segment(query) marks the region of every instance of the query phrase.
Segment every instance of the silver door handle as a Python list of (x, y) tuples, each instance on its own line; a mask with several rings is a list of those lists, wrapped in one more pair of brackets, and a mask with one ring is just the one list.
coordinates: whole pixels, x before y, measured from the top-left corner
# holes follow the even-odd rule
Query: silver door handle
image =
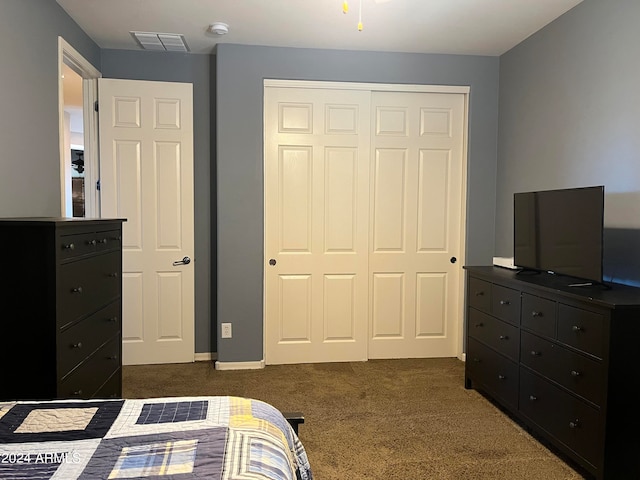
[(181, 260), (173, 262), (173, 266), (186, 265), (190, 263), (191, 261), (190, 257), (186, 256)]

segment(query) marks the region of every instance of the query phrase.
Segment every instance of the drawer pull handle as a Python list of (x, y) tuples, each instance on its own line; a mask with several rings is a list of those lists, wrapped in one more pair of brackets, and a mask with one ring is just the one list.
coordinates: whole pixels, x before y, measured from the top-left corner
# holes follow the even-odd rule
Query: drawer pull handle
[(507, 340), (510, 338), (506, 335), (500, 335), (499, 338), (501, 340)]
[(76, 396), (81, 396), (83, 392), (82, 389), (80, 389), (78, 390), (73, 392), (73, 395)]
[(573, 326), (572, 327), (572, 331), (576, 332), (580, 332), (584, 330), (583, 329), (581, 326), (575, 325)]
[(93, 240), (87, 241), (87, 244), (93, 246), (95, 246), (97, 242), (96, 241), (94, 238)]
[(577, 371), (573, 370), (571, 372), (571, 376), (576, 377), (582, 376), (581, 375), (581, 373)]
[(506, 306), (510, 305), (510, 301), (506, 300), (500, 300), (500, 305)]
[(75, 248), (75, 247), (74, 243), (68, 243), (70, 244), (65, 244), (63, 245), (63, 249), (68, 250), (74, 250)]
[(501, 374), (499, 374), (497, 378), (500, 380), (505, 380), (506, 378), (507, 377)]
[(531, 313), (532, 317), (541, 317), (543, 316), (542, 312), (534, 311)]
[(580, 425), (580, 423), (578, 419), (569, 422), (569, 427), (572, 429), (578, 428)]
[(118, 276), (118, 272), (113, 272), (108, 274), (108, 277), (113, 278), (117, 278)]
[(83, 347), (81, 346), (83, 346), (81, 342), (79, 342), (77, 343), (72, 345), (72, 348), (76, 348), (79, 349)]
[(479, 328), (484, 326), (485, 325), (481, 322), (478, 323), (474, 326)]
[(531, 356), (540, 356), (541, 354), (542, 353), (534, 350), (533, 350), (530, 352)]
[(116, 355), (111, 356), (107, 357), (108, 360), (117, 360), (118, 358), (118, 356)]
[(112, 317), (108, 319), (109, 322), (113, 322), (114, 323), (118, 321), (118, 317), (116, 316)]
[(117, 241), (121, 241), (121, 238), (123, 237), (119, 236), (114, 236), (116, 237), (111, 237), (111, 239)]
[(107, 244), (108, 242), (107, 238), (102, 238), (104, 239), (100, 239), (99, 238), (98, 243), (103, 244)]
[(484, 296), (484, 291), (477, 291), (475, 294), (475, 296)]
[(479, 358), (475, 357), (474, 359), (473, 357), (473, 362), (476, 363), (481, 363), (481, 360)]
[(537, 399), (537, 397), (533, 395), (530, 395), (529, 398), (530, 401), (536, 401)]
[(83, 292), (83, 290), (81, 286), (80, 287), (76, 287), (71, 290), (72, 293), (82, 294)]

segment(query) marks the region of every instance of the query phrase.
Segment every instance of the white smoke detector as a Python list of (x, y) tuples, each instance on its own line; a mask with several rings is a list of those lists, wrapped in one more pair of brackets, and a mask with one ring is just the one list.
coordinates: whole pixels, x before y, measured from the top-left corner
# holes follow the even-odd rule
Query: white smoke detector
[(217, 22), (210, 25), (209, 30), (210, 32), (215, 34), (218, 35), (223, 35), (227, 34), (229, 30), (229, 26), (227, 24), (219, 22)]

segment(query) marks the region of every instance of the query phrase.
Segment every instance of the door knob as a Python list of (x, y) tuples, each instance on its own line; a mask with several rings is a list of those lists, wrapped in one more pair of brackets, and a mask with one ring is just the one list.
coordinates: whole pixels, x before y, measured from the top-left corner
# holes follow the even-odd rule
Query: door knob
[(191, 261), (190, 257), (186, 256), (181, 260), (173, 262), (173, 266), (184, 265), (186, 265), (190, 263)]
[(457, 258), (454, 256), (450, 258), (450, 262), (453, 264), (455, 264), (457, 262)]
[(269, 265), (273, 266), (276, 265), (276, 260), (274, 259), (270, 259), (269, 261)]

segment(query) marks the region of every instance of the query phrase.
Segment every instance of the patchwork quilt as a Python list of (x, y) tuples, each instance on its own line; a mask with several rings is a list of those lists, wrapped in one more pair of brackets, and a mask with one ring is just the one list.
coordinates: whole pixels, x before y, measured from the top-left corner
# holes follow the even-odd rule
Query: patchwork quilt
[(85, 401), (16, 402), (0, 403), (0, 480), (37, 479), (86, 480), (136, 478), (152, 479), (279, 480), (312, 480), (312, 474), (304, 447), (283, 415), (271, 405), (257, 400), (235, 397), (175, 397), (167, 398)]

